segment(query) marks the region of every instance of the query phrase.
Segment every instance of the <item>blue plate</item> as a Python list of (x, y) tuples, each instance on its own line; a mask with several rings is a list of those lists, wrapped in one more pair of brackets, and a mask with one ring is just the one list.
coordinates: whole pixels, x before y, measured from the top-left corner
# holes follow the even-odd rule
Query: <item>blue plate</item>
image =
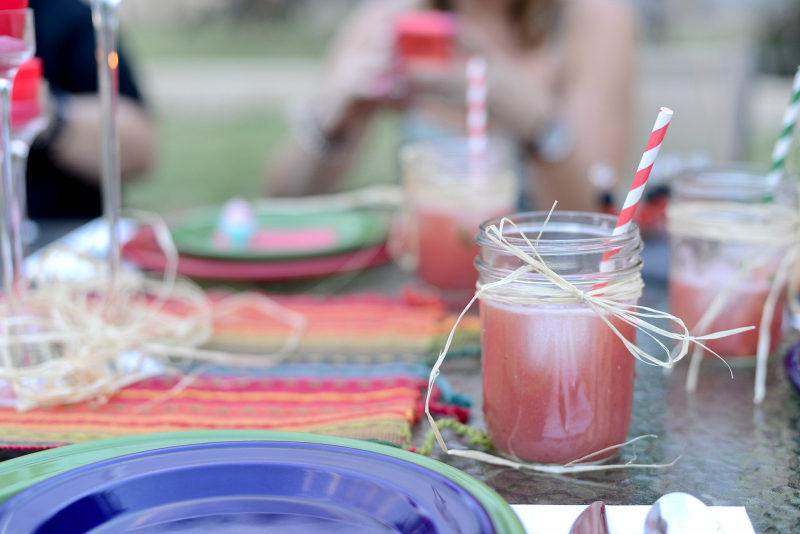
[(191, 533), (299, 533), (325, 530), (323, 534), (352, 533), (497, 533), (488, 512), (473, 494), (440, 473), (395, 457), (359, 449), (315, 443), (252, 441), (248, 442), (206, 443), (153, 450), (109, 459), (57, 475), (16, 495), (0, 507), (0, 533), (24, 534), (134, 532), (144, 534), (172, 532)]

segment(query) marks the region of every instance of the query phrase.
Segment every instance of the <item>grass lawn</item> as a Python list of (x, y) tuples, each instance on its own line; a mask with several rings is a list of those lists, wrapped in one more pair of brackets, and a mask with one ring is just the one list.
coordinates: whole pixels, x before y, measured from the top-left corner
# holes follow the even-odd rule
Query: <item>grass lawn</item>
[[(258, 197), (265, 188), (267, 162), (289, 133), (281, 112), (250, 114), (220, 119), (197, 118), (193, 119), (164, 115), (160, 122), (160, 151), (158, 164), (152, 174), (125, 186), (123, 200), (126, 206), (161, 212), (223, 202), (233, 196)], [(367, 137), (367, 142), (355, 166), (343, 185), (347, 189), (375, 183), (392, 183), (396, 178), (397, 118), (388, 114), (378, 117)]]
[(153, 173), (135, 182), (127, 184), (124, 191), (124, 203), (129, 206), (161, 212), (219, 202), (236, 195), (251, 197), (257, 195), (263, 184), (264, 166), (269, 152), (274, 149), (285, 134), (285, 127), (278, 112), (272, 114), (250, 115), (215, 120), (182, 118), (166, 114), (160, 118), (159, 131), (160, 141), (158, 162)]
[(147, 25), (140, 23), (123, 26), (121, 31), (124, 42), (139, 59), (154, 59), (188, 57), (251, 57), (274, 58), (318, 58), (323, 55), (330, 37), (323, 32), (312, 29), (309, 23), (298, 16), (289, 16), (285, 18), (247, 20), (224, 18), (213, 18), (205, 21), (175, 25)]

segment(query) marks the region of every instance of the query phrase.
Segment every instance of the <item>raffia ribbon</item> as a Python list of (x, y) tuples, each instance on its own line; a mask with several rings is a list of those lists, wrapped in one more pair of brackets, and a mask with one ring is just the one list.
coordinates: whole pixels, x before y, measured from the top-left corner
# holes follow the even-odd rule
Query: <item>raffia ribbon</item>
[[(492, 225), (484, 230), (488, 239), (507, 252), (522, 260), (525, 264), (500, 280), (485, 284), (479, 284), (475, 294), (460, 315), (431, 371), (425, 406), (425, 412), (441, 448), (446, 454), (470, 458), (492, 464), (549, 473), (572, 473), (632, 467), (666, 467), (675, 463), (642, 465), (629, 463), (616, 465), (575, 465), (610, 449), (616, 449), (648, 436), (644, 436), (591, 454), (566, 465), (555, 465), (518, 462), (474, 450), (452, 450), (447, 447), (429, 410), (429, 403), (434, 384), (448, 351), (458, 324), (475, 300), (479, 298), (502, 302), (540, 305), (549, 304), (583, 303), (596, 313), (619, 338), (634, 357), (648, 364), (670, 368), (687, 354), (690, 342), (703, 347), (702, 340), (716, 339), (750, 330), (755, 327), (745, 327), (699, 336), (692, 336), (682, 320), (665, 312), (646, 307), (629, 304), (640, 296), (643, 285), (639, 272), (605, 284), (596, 284), (590, 291), (583, 291), (548, 267), (538, 252), (537, 248), (511, 220), (503, 218), (499, 227)], [(613, 316), (653, 338), (664, 351), (666, 359), (662, 361), (646, 352), (624, 337), (610, 321), (608, 315)], [(540, 273), (550, 285), (527, 288), (523, 292), (508, 289), (502, 292), (496, 290), (519, 279), (526, 273)], [(503, 229), (507, 222), (522, 236), (533, 255), (511, 243), (505, 236)], [(666, 319), (678, 324), (683, 333), (676, 333), (656, 327), (645, 319)], [(675, 356), (655, 335), (680, 341), (679, 350)], [(547, 219), (537, 239), (537, 245), (546, 224)]]
[[(161, 217), (134, 211), (135, 219), (146, 221), (153, 226), (159, 244), (167, 259), (163, 279), (149, 278), (138, 272), (121, 272), (114, 290), (115, 304), (122, 312), (120, 322), (108, 321), (108, 280), (103, 274), (105, 263), (70, 249), (54, 246), (48, 248), (27, 290), (25, 316), (0, 318), (0, 379), (11, 383), (17, 399), (17, 409), (22, 411), (41, 406), (105, 399), (121, 388), (150, 376), (154, 372), (145, 370), (146, 358), (151, 357), (167, 363), (167, 372), (183, 374), (169, 364), (169, 357), (186, 358), (201, 362), (259, 367), (275, 365), (292, 353), (299, 344), (307, 323), (305, 316), (287, 309), (265, 296), (255, 293), (238, 294), (213, 305), (203, 290), (191, 281), (177, 276), (178, 252)], [(215, 317), (235, 312), (242, 307), (254, 308), (267, 318), (288, 324), (291, 332), (280, 349), (270, 354), (243, 354), (201, 349), (211, 338)], [(84, 281), (62, 280), (48, 268), (64, 261), (85, 262), (98, 276)], [(120, 363), (119, 354), (136, 351), (136, 363), (127, 368)], [(184, 379), (179, 386), (189, 385)]]
[[(781, 292), (789, 285), (789, 305), (798, 314), (796, 298), (798, 289), (798, 276), (790, 278), (800, 252), (800, 214), (791, 207), (766, 203), (760, 205), (731, 202), (687, 202), (668, 206), (668, 231), (671, 236), (702, 239), (724, 243), (752, 245), (766, 247), (762, 255), (747, 257), (715, 297), (692, 330), (696, 334), (701, 334), (708, 330), (722, 312), (734, 289), (756, 268), (762, 265), (774, 255), (782, 251), (768, 296), (762, 309), (757, 346), (753, 403), (760, 404), (766, 395), (766, 378), (771, 336), (770, 327)], [(697, 387), (699, 370), (703, 357), (703, 350), (697, 345), (692, 354), (686, 381), (686, 390), (693, 393)]]

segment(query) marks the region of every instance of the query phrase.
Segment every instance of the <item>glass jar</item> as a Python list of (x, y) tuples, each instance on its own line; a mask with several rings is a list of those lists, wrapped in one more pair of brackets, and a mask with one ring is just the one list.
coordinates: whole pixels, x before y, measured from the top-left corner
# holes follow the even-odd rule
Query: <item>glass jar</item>
[[(792, 240), (797, 224), (797, 182), (786, 174), (775, 184), (770, 183), (764, 170), (741, 164), (734, 164), (730, 166), (687, 172), (675, 177), (671, 186), (671, 196), (667, 211), (667, 226), (670, 244), (669, 293), (672, 314), (680, 318), (695, 335), (754, 325), (755, 330), (703, 343), (711, 350), (723, 357), (736, 358), (737, 362), (753, 361), (756, 354), (762, 312), (780, 262)], [(785, 297), (780, 297), (770, 327), (771, 351), (777, 347), (786, 324)], [(714, 318), (706, 328), (698, 328), (698, 323), (714, 301), (724, 290), (724, 300)]]
[(518, 197), (518, 186), (509, 143), (496, 139), (489, 139), (485, 156), (479, 161), (470, 160), (466, 138), (444, 138), (431, 141), (408, 144), (401, 152), (408, 230), (408, 245), (415, 260), (417, 275), (428, 284), (446, 290), (474, 290), (477, 276), (473, 263), (479, 249), (473, 239), (481, 222), (490, 218), (514, 212)]
[[(564, 464), (624, 442), (630, 426), (632, 412), (635, 358), (605, 321), (586, 304), (578, 301), (555, 303), (536, 297), (544, 289), (558, 288), (539, 272), (530, 272), (517, 279), (482, 294), (480, 305), (484, 412), (487, 430), (495, 448), (515, 458), (535, 462)], [(547, 266), (580, 290), (586, 292), (603, 285), (626, 280), (640, 283), (642, 242), (636, 225), (620, 236), (611, 236), (617, 219), (609, 215), (571, 212), (553, 212), (536, 249)], [(491, 224), (499, 227), (500, 219), (484, 222), (476, 239), (480, 249), (476, 265), (482, 285), (499, 281), (523, 265), (523, 261), (487, 238), (484, 230)], [(534, 243), (547, 216), (544, 211), (514, 215), (508, 218)], [(629, 342), (635, 342), (635, 328), (610, 314), (604, 316)], [(533, 251), (512, 226), (506, 224), (503, 231), (511, 243), (531, 255)], [(635, 305), (642, 288), (638, 285), (622, 299), (621, 307)], [(618, 253), (600, 269), (601, 259), (606, 251), (619, 249)], [(597, 461), (612, 455), (617, 451), (609, 450), (586, 460)]]

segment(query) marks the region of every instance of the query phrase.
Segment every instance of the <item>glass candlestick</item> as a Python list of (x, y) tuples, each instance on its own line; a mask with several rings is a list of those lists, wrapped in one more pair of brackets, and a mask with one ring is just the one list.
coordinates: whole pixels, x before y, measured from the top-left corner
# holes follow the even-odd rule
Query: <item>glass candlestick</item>
[(0, 219), (0, 249), (3, 267), (3, 282), (10, 315), (17, 315), (21, 312), (20, 293), (22, 285), (22, 274), (19, 269), (15, 269), (14, 246), (11, 236), (20, 231), (18, 227), (22, 221), (14, 215), (19, 212), (15, 202), (16, 198), (11, 153), (11, 92), (14, 78), (20, 65), (32, 57), (35, 51), (35, 38), (33, 22), (33, 11), (29, 9), (0, 11), (0, 139), (2, 151), (2, 184), (1, 188), (3, 215)]
[(15, 191), (15, 210), (12, 214), (15, 220), (12, 230), (11, 240), (14, 258), (13, 265), (15, 272), (19, 272), (21, 277), (25, 274), (23, 265), (26, 252), (25, 226), (28, 221), (26, 185), (27, 164), (32, 144), (38, 135), (46, 129), (49, 123), (48, 116), (39, 116), (26, 122), (18, 128), (12, 127), (11, 138), (12, 171)]
[(26, 172), (29, 153), (34, 140), (49, 126), (49, 116), (44, 110), (49, 109), (49, 91), (43, 81), (43, 63), (40, 58), (34, 57), (21, 65), (14, 80), (14, 85), (11, 97), (11, 152), (16, 202), (15, 206), (13, 231), (11, 236), (14, 259), (14, 270), (24, 276), (23, 264), (26, 252), (26, 244), (31, 242), (29, 235), (32, 223), (27, 218)]
[(117, 280), (120, 268), (120, 246), (118, 232), (118, 224), (121, 205), (121, 182), (119, 156), (119, 139), (117, 118), (119, 93), (118, 80), (118, 62), (117, 41), (119, 21), (119, 8), (120, 0), (91, 0), (92, 13), (98, 52), (98, 84), (101, 106), (102, 127), (101, 146), (102, 168), (101, 177), (103, 200), (103, 212), (109, 234), (109, 243), (107, 256), (109, 271), (109, 299), (107, 300), (113, 320), (118, 320), (119, 306), (115, 297)]

